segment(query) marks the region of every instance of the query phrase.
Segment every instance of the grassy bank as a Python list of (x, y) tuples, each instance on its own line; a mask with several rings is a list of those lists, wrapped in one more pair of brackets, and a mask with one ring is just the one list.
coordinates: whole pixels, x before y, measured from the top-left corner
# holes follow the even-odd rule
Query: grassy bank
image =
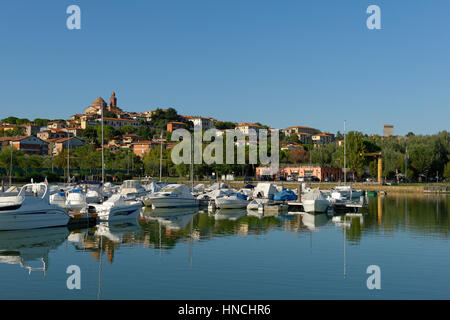
[[(393, 186), (385, 185), (361, 183), (352, 183), (353, 189), (373, 191), (385, 191), (389, 193), (424, 193), (424, 188), (431, 186), (443, 186), (450, 187), (450, 183), (435, 184), (429, 183), (418, 183), (402, 184)], [(319, 188), (323, 190), (330, 189), (339, 185), (338, 183), (306, 183), (307, 187)], [(277, 185), (281, 185), (289, 189), (296, 189), (300, 182), (275, 181), (271, 183), (273, 183)], [(248, 184), (241, 181), (223, 181), (227, 186), (235, 188), (241, 188)], [(166, 182), (177, 183), (183, 183), (189, 185), (192, 183), (188, 180), (185, 180), (177, 178), (169, 178)], [(194, 181), (194, 185), (201, 183), (208, 185), (210, 185), (214, 182), (208, 181)], [(256, 181), (251, 184), (257, 183)], [(162, 180), (166, 181), (165, 179)]]

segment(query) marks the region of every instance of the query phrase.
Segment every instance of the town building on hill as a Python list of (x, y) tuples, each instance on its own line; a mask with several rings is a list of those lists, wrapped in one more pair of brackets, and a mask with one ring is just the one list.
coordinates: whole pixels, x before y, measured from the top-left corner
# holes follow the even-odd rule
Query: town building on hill
[(47, 129), (63, 129), (67, 127), (67, 125), (65, 121), (56, 121), (52, 122), (48, 122), (47, 127)]
[(313, 135), (309, 133), (300, 132), (295, 134), (299, 137), (299, 142), (303, 144), (308, 144), (312, 143), (312, 137)]
[(168, 145), (165, 141), (155, 141), (147, 140), (145, 141), (139, 141), (132, 144), (133, 153), (138, 156), (142, 157), (147, 153), (148, 153), (152, 150), (157, 147), (160, 148), (162, 142), (163, 146), (163, 149), (167, 149)]
[(70, 127), (72, 128), (67, 128), (65, 131), (69, 133), (70, 135), (71, 133), (71, 136), (77, 137), (81, 137), (83, 132), (83, 129), (80, 127)]
[(8, 124), (1, 124), (0, 126), (0, 130), (1, 132), (5, 132), (6, 134), (6, 132), (14, 130), (17, 126), (18, 125)]
[(0, 143), (2, 147), (8, 146), (12, 146), (16, 149), (30, 155), (34, 154), (37, 155), (48, 155), (48, 143), (37, 137), (33, 136), (20, 136), (18, 137), (6, 137), (0, 138)]
[[(112, 127), (115, 131), (125, 126), (131, 126), (137, 129), (138, 128), (140, 127), (139, 121), (128, 119), (124, 119), (112, 118), (104, 117), (104, 125), (108, 125)], [(100, 118), (96, 120), (97, 124), (101, 124), (101, 118)]]
[(331, 133), (320, 133), (312, 136), (312, 140), (314, 144), (314, 146), (325, 145), (334, 142), (335, 138), (335, 135)]
[(394, 126), (392, 125), (385, 124), (383, 127), (383, 137), (389, 137), (394, 135)]
[(39, 132), (38, 132), (36, 136), (41, 139), (45, 141), (53, 139), (58, 139), (70, 137), (74, 136), (74, 134), (64, 129), (47, 129)]
[(242, 134), (249, 135), (252, 129), (253, 130), (258, 134), (259, 130), (263, 128), (263, 127), (257, 124), (249, 123), (241, 123), (236, 126), (235, 130), (241, 132)]
[(68, 137), (70, 138), (65, 137), (67, 138), (54, 139), (48, 140), (49, 146), (49, 150), (50, 154), (56, 156), (58, 155), (65, 150), (70, 149), (70, 150), (79, 148), (80, 147), (86, 145), (86, 143), (82, 140), (76, 137)]
[(32, 123), (28, 123), (21, 126), (25, 128), (25, 134), (28, 136), (36, 136), (37, 134), (40, 130), (40, 126), (37, 125)]
[(180, 122), (169, 122), (168, 124), (167, 122), (167, 126), (166, 130), (169, 132), (172, 132), (177, 129), (184, 128), (186, 128), (186, 123)]
[(210, 129), (215, 128), (214, 123), (215, 123), (215, 119), (207, 117), (191, 116), (181, 116), (184, 118), (189, 121), (193, 123), (194, 127), (199, 127), (199, 126), (203, 129), (201, 130), (206, 130)]
[(118, 113), (122, 112), (122, 109), (119, 108), (117, 104), (117, 98), (115, 94), (115, 92), (113, 92), (110, 99), (110, 103), (108, 107), (107, 103), (102, 99), (104, 98), (99, 97), (88, 107), (84, 110), (84, 114), (89, 115), (101, 115), (103, 109), (103, 113), (109, 112)]
[(320, 132), (319, 130), (314, 128), (303, 126), (291, 126), (293, 127), (289, 127), (281, 131), (287, 136), (289, 136), (292, 134), (297, 134), (304, 133), (308, 134), (313, 135)]

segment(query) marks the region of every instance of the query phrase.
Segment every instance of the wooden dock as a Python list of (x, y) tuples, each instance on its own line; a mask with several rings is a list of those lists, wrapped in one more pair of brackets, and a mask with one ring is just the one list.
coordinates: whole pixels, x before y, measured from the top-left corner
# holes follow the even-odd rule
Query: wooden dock
[(258, 213), (264, 213), (265, 216), (269, 216), (274, 215), (272, 216), (277, 216), (288, 211), (289, 206), (285, 204), (279, 204), (271, 205), (265, 204), (259, 207), (258, 208)]

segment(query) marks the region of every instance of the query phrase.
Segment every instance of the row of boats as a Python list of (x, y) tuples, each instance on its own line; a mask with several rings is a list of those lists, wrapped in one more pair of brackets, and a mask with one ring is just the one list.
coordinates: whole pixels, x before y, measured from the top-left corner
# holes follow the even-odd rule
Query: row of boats
[(300, 198), (305, 212), (310, 213), (323, 213), (335, 202), (349, 201), (362, 195), (361, 191), (354, 190), (349, 186), (339, 186), (331, 190), (325, 191), (302, 187), (300, 196), (297, 190), (292, 191), (270, 183), (259, 183), (255, 186), (248, 185), (240, 189), (230, 188), (222, 183), (216, 183), (210, 186), (200, 184), (190, 189), (185, 184), (166, 184), (150, 181), (128, 180), (120, 186), (116, 186), (110, 183), (103, 184), (97, 183), (83, 182), (77, 185), (49, 185), (45, 183), (31, 183), (19, 188), (13, 187), (4, 192), (0, 193), (0, 230), (13, 230), (41, 228), (67, 225), (74, 214), (96, 214), (99, 221), (115, 221), (127, 219), (136, 219), (144, 206), (156, 208), (173, 208), (196, 207), (213, 203), (216, 208), (223, 209), (237, 209), (258, 210), (261, 206), (298, 200)]

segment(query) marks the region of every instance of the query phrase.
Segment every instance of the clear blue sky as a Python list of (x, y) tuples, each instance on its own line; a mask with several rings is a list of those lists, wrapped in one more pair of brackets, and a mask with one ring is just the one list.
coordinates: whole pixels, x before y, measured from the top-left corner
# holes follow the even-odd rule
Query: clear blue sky
[[(396, 134), (405, 134), (410, 131), (427, 134), (450, 129), (450, 0), (419, 1), (302, 0), (282, 1), (250, 0), (160, 0), (109, 1), (99, 0), (62, 0), (28, 1), (2, 1), (0, 8), (0, 117), (65, 118), (80, 112), (100, 95), (107, 101), (112, 91), (117, 93), (119, 106), (129, 111), (143, 111), (161, 107), (174, 106), (181, 114), (211, 116), (221, 120), (259, 122), (279, 128), (295, 125), (307, 125), (334, 132), (342, 130), (343, 120), (347, 119), (348, 129), (381, 134), (383, 123), (394, 124)], [(381, 6), (382, 30), (371, 31), (366, 28), (366, 9), (371, 3)], [(82, 12), (82, 30), (66, 29), (66, 8), (72, 4), (80, 5)]]

